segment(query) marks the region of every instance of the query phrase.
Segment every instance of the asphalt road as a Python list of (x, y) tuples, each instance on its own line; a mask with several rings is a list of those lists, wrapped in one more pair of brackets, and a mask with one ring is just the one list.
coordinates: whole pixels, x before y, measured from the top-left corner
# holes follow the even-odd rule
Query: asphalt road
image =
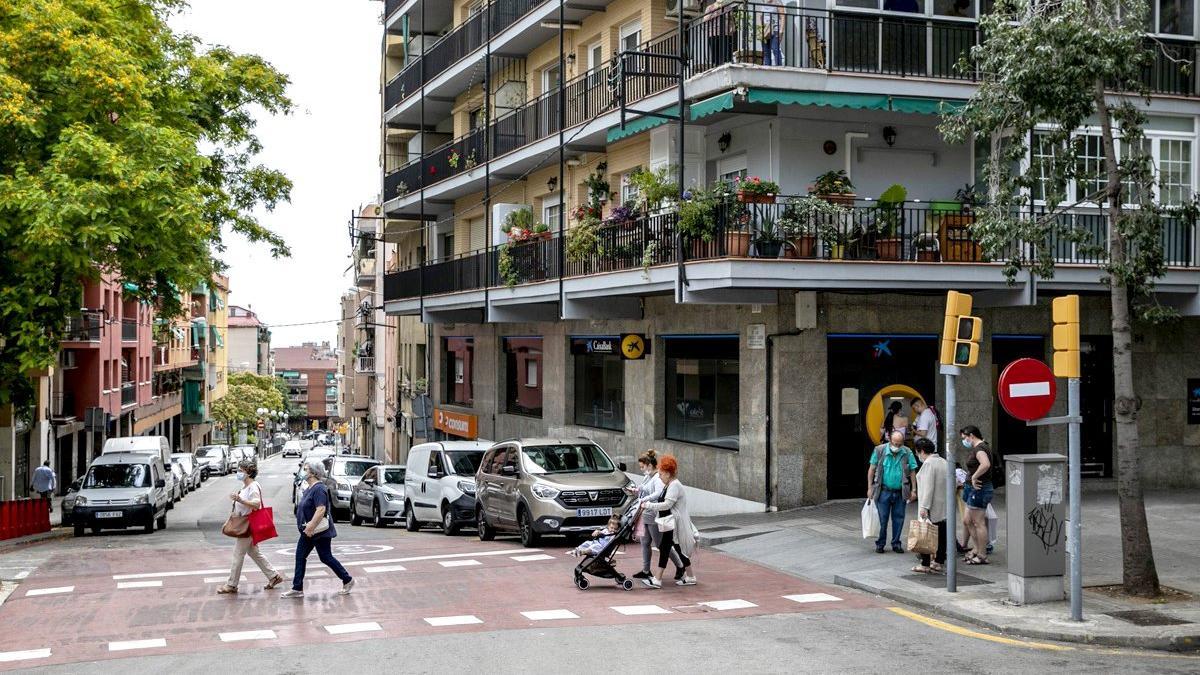
[[(57, 540), (0, 554), (0, 576), (18, 584), (0, 607), (0, 670), (44, 672), (196, 673), (232, 670), (270, 673), (344, 670), (426, 672), (565, 670), (594, 673), (634, 667), (640, 672), (844, 672), (882, 669), (921, 672), (1041, 671), (1200, 672), (1200, 658), (1018, 641), (918, 615), (865, 594), (780, 573), (712, 551), (702, 551), (696, 559), (697, 587), (623, 591), (605, 583), (581, 592), (571, 582), (575, 559), (566, 556), (566, 543), (549, 541), (530, 551), (511, 539), (483, 543), (470, 532), (448, 538), (433, 527), (417, 533), (338, 524), (337, 554), (358, 581), (352, 596), (338, 596), (339, 582), (312, 556), (304, 600), (283, 600), (262, 588), (263, 576), (247, 559), (237, 597), (214, 594), (228, 567), (232, 541), (219, 533), (236, 481), (227, 477), (212, 479), (169, 513), (167, 530), (148, 535), (131, 532)], [(265, 460), (260, 475), (281, 536), (261, 547), (274, 565), (290, 579), (295, 530), (291, 512), (289, 475), (296, 460)], [(630, 545), (617, 566), (628, 574), (640, 567), (637, 548)]]

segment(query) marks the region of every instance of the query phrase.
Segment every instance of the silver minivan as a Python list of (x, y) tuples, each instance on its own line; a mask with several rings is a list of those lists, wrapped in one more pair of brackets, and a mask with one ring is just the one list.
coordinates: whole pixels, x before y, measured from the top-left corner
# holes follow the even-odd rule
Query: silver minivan
[(103, 529), (122, 529), (141, 526), (147, 534), (153, 532), (156, 524), (159, 530), (166, 529), (166, 513), (171, 501), (168, 489), (167, 470), (160, 458), (149, 452), (108, 452), (93, 460), (81, 482), (80, 488), (76, 495), (71, 518), (75, 536), (82, 536), (86, 528), (97, 534)]

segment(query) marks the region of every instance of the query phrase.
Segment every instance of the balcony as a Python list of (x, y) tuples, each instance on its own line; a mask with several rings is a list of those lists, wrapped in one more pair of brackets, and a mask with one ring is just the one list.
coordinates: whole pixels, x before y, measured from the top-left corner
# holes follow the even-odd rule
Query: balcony
[(121, 319), (121, 336), (123, 342), (136, 342), (138, 339), (138, 322), (134, 319)]
[(70, 391), (54, 391), (51, 401), (50, 418), (55, 421), (66, 422), (76, 418), (76, 401), (74, 392)]
[(375, 356), (357, 356), (355, 363), (355, 373), (366, 373), (373, 374), (375, 371)]
[(137, 403), (137, 389), (134, 382), (123, 382), (121, 385), (121, 404), (123, 408)]
[(62, 340), (72, 342), (100, 342), (103, 330), (103, 313), (99, 311), (85, 311), (78, 314), (69, 316), (63, 333)]
[[(355, 278), (357, 286), (374, 286), (377, 265), (374, 257), (365, 257), (357, 259), (355, 266), (356, 274)], [(373, 256), (374, 250), (368, 253)]]

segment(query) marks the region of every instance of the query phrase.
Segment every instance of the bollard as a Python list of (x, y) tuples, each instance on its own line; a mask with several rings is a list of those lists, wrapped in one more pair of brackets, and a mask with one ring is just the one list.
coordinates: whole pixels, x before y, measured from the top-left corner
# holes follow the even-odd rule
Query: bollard
[(0, 501), (0, 540), (4, 540), (10, 538), (9, 529), (9, 502), (5, 501)]
[(50, 515), (51, 500), (47, 499), (42, 499), (38, 513), (37, 526), (36, 533), (48, 532), (51, 530)]
[(23, 537), (29, 533), (29, 508), (30, 500), (23, 499), (18, 502), (18, 520), (17, 518), (18, 528), (17, 537)]

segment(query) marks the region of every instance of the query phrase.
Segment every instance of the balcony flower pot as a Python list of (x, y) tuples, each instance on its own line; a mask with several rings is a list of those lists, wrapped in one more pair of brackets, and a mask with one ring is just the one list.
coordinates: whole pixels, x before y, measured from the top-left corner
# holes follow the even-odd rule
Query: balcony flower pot
[(726, 255), (730, 257), (748, 257), (751, 240), (751, 233), (748, 231), (736, 231), (727, 231), (725, 234), (725, 243)]
[(903, 239), (899, 237), (888, 237), (876, 239), (876, 246), (877, 256), (879, 260), (901, 260), (903, 247)]
[(919, 262), (939, 262), (939, 255), (937, 250), (933, 249), (921, 249), (916, 252), (916, 260)]
[(837, 193), (835, 194), (828, 194), (816, 195), (821, 199), (831, 204), (849, 207), (853, 206), (857, 197), (855, 193)]
[(766, 194), (750, 193), (739, 189), (736, 195), (738, 202), (754, 204), (772, 204), (776, 202), (777, 195), (773, 194)]
[(755, 258), (779, 258), (784, 244), (784, 241), (758, 241), (755, 246)]
[(816, 257), (817, 237), (811, 234), (806, 234), (792, 238), (792, 246), (788, 251), (788, 257), (804, 259)]

